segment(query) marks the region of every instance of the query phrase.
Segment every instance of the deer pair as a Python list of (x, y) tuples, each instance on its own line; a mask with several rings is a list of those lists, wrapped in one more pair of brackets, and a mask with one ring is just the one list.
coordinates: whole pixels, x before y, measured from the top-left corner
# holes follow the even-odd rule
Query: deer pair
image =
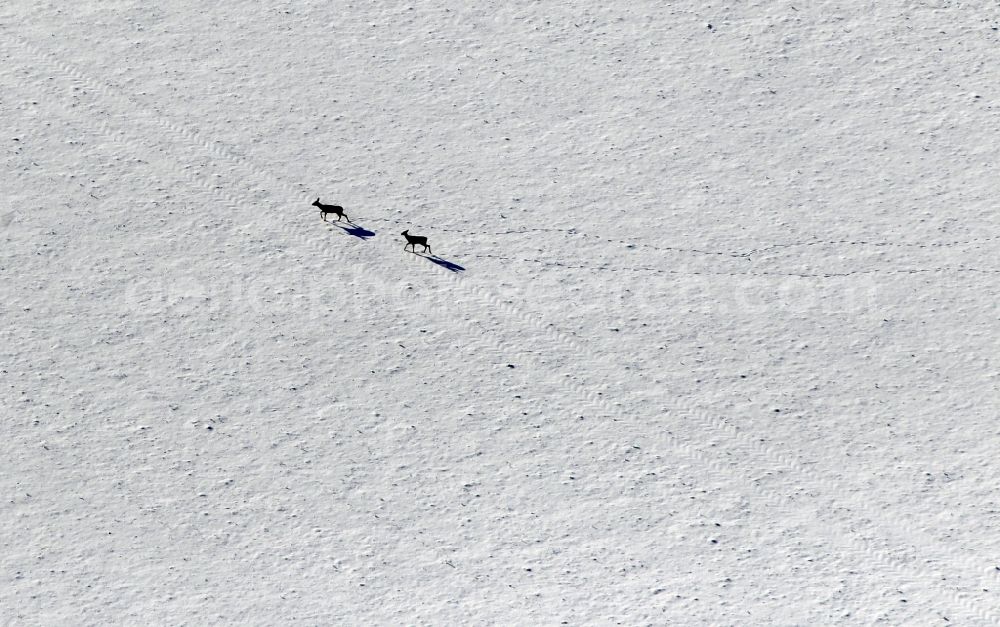
[[(329, 205), (321, 203), (319, 197), (311, 204), (318, 208), (324, 221), (327, 221), (327, 215), (332, 213), (338, 216), (337, 221), (338, 222), (345, 217), (350, 224), (351, 221), (344, 211), (343, 207), (336, 205)], [(402, 234), (408, 243), (403, 248), (413, 247), (410, 249), (415, 253), (415, 246), (420, 244), (423, 248), (422, 252), (427, 252), (433, 254), (431, 248), (427, 242), (427, 237), (423, 236), (416, 236), (410, 235), (406, 229)]]

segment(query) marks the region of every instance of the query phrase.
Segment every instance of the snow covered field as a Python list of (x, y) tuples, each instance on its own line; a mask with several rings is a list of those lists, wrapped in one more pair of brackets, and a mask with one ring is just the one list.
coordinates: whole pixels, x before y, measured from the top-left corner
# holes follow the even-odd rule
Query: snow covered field
[[(956, 2), (573, 2), (34, 2), (9, 0), (0, 5), (0, 113), (4, 159), (0, 192), (0, 624), (24, 624), (955, 625), (1000, 625), (1000, 211), (1000, 5)], [(355, 225), (324, 224), (310, 201), (343, 204)], [(402, 251), (406, 230), (429, 237), (436, 260)]]

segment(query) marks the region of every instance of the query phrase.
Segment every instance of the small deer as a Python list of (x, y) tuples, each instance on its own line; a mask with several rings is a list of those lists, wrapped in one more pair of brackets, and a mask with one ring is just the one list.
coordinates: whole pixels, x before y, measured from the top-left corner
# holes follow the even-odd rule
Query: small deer
[(347, 218), (347, 220), (350, 224), (350, 220), (345, 213), (343, 207), (336, 205), (321, 204), (319, 197), (311, 205), (318, 207), (320, 211), (323, 220), (327, 222), (327, 214), (332, 213), (338, 215), (338, 223), (343, 218)]
[(423, 252), (430, 252), (433, 254), (427, 242), (427, 238), (423, 236), (415, 236), (409, 235), (408, 230), (402, 231), (402, 234), (408, 243), (404, 247), (404, 252), (407, 247), (412, 247), (412, 252), (415, 252), (415, 245), (419, 245), (423, 246)]

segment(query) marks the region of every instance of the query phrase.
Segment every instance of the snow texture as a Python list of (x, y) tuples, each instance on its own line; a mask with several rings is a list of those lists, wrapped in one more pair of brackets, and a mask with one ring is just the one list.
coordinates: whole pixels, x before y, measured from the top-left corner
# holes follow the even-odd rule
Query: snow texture
[[(207, 0), (38, 2), (0, 3), (0, 113), (4, 162), (0, 203), (0, 578), (0, 623), (13, 625), (210, 624), (1000, 625), (1000, 309), (1000, 189), (1000, 5), (988, 2), (558, 2), (220, 2)], [(323, 223), (311, 201), (343, 204), (354, 223)], [(438, 258), (403, 252), (402, 230), (428, 237)]]

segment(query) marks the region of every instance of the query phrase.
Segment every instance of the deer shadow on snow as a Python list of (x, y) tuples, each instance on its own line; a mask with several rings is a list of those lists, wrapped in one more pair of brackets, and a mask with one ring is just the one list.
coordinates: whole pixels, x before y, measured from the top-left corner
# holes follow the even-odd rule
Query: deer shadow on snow
[(458, 264), (440, 257), (438, 255), (421, 252), (417, 253), (415, 252), (414, 254), (446, 269), (452, 272), (458, 273), (466, 270), (466, 268)]
[(376, 235), (375, 232), (350, 222), (348, 226), (346, 226), (334, 222), (334, 225), (341, 229), (345, 233), (363, 240), (366, 240)]

